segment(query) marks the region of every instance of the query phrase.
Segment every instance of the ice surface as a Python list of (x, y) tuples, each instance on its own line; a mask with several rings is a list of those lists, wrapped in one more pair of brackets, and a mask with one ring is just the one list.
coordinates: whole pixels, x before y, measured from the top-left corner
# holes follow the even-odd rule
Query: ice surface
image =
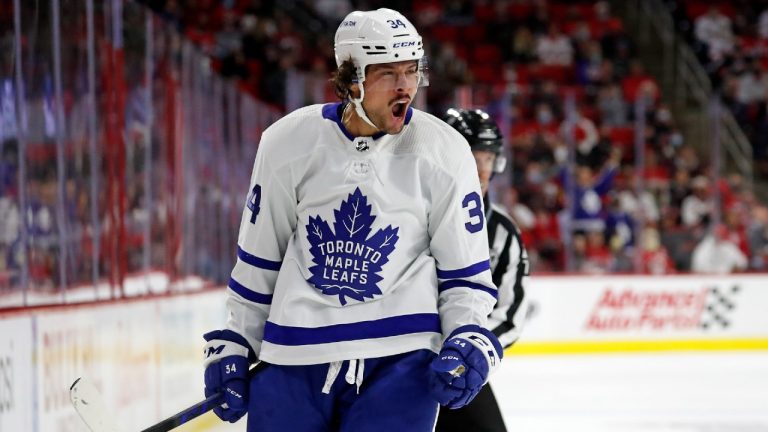
[[(508, 430), (518, 432), (768, 432), (768, 352), (708, 352), (704, 353), (662, 353), (581, 355), (507, 356), (491, 383), (502, 410)], [(245, 424), (232, 425), (210, 422), (212, 432), (245, 431)]]

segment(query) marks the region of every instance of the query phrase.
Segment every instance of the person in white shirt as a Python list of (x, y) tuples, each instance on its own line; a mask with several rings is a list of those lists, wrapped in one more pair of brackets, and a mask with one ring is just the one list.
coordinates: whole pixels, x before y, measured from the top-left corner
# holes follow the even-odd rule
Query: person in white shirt
[(708, 53), (710, 60), (718, 62), (733, 51), (734, 43), (734, 36), (732, 31), (730, 18), (720, 13), (718, 7), (713, 5), (709, 8), (707, 13), (700, 16), (695, 20), (694, 27), (694, 34), (697, 39), (707, 45)]
[(552, 23), (549, 27), (548, 34), (541, 36), (537, 39), (535, 51), (540, 62), (547, 65), (570, 66), (573, 62), (574, 51), (570, 39), (565, 35), (561, 33), (557, 24)]
[(692, 256), (691, 270), (696, 273), (721, 274), (728, 274), (745, 270), (748, 265), (748, 259), (738, 246), (729, 240), (727, 229), (724, 225), (718, 225), (713, 228), (711, 232), (704, 237), (694, 249)]
[(737, 80), (736, 94), (735, 96), (737, 101), (742, 104), (747, 105), (754, 103), (758, 103), (766, 100), (766, 95), (768, 95), (768, 76), (763, 72), (759, 66), (754, 66), (747, 69)]
[(762, 39), (768, 39), (768, 8), (765, 8), (760, 14), (758, 18), (757, 29), (758, 36)]
[(714, 203), (710, 195), (710, 184), (708, 178), (701, 176), (697, 176), (691, 182), (692, 193), (684, 198), (681, 205), (681, 217), (683, 225), (690, 228), (696, 227), (704, 223), (709, 222), (712, 214)]

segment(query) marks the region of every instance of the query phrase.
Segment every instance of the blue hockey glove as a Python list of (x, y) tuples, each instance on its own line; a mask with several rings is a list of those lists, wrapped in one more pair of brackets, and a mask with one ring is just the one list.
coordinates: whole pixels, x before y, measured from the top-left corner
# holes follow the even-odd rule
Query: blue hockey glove
[(458, 328), (447, 338), (439, 354), (431, 363), (429, 377), (429, 388), (432, 395), (440, 404), (451, 409), (461, 408), (469, 403), (477, 394), (485, 383), (492, 372), (499, 366), (503, 353), (501, 345), (495, 335), (488, 330), (476, 325), (467, 325)]
[(205, 334), (204, 337), (207, 342), (204, 350), (205, 358), (204, 362), (205, 370), (205, 394), (206, 398), (215, 393), (223, 392), (225, 396), (225, 403), (213, 409), (216, 415), (222, 420), (234, 423), (247, 413), (248, 407), (248, 394), (249, 386), (248, 373), (249, 365), (257, 359), (246, 339), (232, 330), (217, 330)]

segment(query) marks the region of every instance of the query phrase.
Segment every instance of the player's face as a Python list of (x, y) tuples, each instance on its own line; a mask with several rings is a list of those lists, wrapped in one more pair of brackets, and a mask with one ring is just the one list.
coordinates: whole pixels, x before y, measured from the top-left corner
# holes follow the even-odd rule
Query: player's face
[(363, 103), (366, 113), (373, 123), (382, 131), (388, 134), (398, 134), (404, 126), (406, 114), (418, 87), (419, 79), (418, 62), (414, 61), (399, 62), (373, 65), (368, 66), (364, 83), (365, 95)]
[(476, 150), (471, 153), (473, 153), (476, 163), (481, 186), (481, 190), (484, 197), (486, 193), (493, 172), (494, 165), (496, 157), (496, 154), (492, 152), (483, 150)]

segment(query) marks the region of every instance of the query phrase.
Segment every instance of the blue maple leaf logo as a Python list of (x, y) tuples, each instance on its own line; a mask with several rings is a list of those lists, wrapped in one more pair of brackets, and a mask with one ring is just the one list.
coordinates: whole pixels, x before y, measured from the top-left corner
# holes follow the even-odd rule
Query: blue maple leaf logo
[(309, 269), (313, 275), (307, 280), (325, 295), (334, 296), (338, 295), (340, 304), (346, 306), (348, 297), (361, 302), (382, 294), (377, 284), (382, 280), (381, 271), (398, 240), (398, 228), (390, 225), (371, 235), (372, 225), (376, 218), (371, 212), (372, 206), (367, 203), (367, 197), (357, 188), (334, 212), (333, 231), (326, 221), (319, 216), (310, 218), (306, 228), (314, 265)]

